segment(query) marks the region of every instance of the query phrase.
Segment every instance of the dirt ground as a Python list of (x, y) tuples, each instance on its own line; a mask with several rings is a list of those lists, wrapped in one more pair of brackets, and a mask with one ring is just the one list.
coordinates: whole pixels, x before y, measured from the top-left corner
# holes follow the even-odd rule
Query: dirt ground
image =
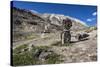
[[(77, 39), (76, 39), (73, 37), (72, 36), (71, 43), (70, 42), (69, 46), (59, 46), (60, 43), (61, 45), (60, 41), (60, 37), (58, 36), (60, 36), (59, 32), (55, 33), (45, 34), (45, 36), (44, 37), (40, 37), (35, 39), (23, 41), (15, 42), (13, 44), (13, 49), (23, 44), (28, 44), (30, 47), (31, 45), (38, 46), (51, 46), (52, 47), (51, 51), (52, 50), (56, 53), (60, 55), (62, 55), (65, 57), (61, 58), (61, 60), (65, 61), (61, 63), (71, 63), (75, 62), (73, 63), (78, 62), (84, 62), (97, 61), (97, 36), (96, 38), (97, 34), (97, 31), (95, 30), (91, 32), (88, 34), (91, 36), (87, 37), (89, 38), (82, 41), (77, 41)], [(59, 45), (52, 45), (52, 44), (56, 43), (55, 44), (57, 43)]]

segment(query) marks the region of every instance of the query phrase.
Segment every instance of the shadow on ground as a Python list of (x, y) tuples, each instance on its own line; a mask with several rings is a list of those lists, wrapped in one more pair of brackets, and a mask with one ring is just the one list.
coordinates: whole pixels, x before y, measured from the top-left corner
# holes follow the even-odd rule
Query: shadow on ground
[(74, 43), (82, 42), (90, 39), (88, 39), (87, 37), (87, 39), (83, 39), (79, 41), (71, 41), (70, 43), (66, 43), (62, 45), (61, 41), (56, 42), (53, 44), (51, 45), (54, 46), (62, 46), (66, 45), (64, 46), (74, 45)]
[(90, 40), (88, 38), (86, 39), (76, 41), (72, 41), (69, 43), (75, 43), (83, 41)]

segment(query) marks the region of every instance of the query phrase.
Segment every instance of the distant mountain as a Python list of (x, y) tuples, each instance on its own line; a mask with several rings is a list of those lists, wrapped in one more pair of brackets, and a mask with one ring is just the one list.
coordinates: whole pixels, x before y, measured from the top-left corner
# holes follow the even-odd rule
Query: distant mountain
[(66, 16), (58, 14), (48, 14), (46, 13), (41, 16), (42, 17), (48, 19), (52, 22), (49, 23), (59, 26), (63, 25), (62, 24), (63, 19), (64, 19), (68, 18), (72, 21), (73, 25), (71, 29), (72, 30), (80, 30), (84, 29), (88, 27), (88, 25), (84, 24), (86, 23), (78, 19), (70, 17), (71, 16)]

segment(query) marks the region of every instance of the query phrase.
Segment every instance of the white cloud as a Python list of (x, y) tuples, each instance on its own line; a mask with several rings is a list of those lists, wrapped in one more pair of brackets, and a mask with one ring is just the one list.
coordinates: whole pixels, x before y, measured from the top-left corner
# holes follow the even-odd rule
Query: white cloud
[(87, 19), (87, 21), (91, 22), (93, 20), (91, 19)]
[(96, 19), (97, 18), (88, 18), (87, 21), (90, 22)]
[(34, 13), (38, 13), (38, 12), (34, 10), (29, 10)]
[(96, 16), (97, 14), (97, 12), (92, 13), (93, 16)]

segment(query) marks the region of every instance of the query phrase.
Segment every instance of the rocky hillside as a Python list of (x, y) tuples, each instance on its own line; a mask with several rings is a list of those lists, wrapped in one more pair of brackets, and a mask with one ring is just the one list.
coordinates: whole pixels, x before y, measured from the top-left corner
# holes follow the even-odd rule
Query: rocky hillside
[(81, 30), (87, 28), (87, 25), (83, 22), (77, 19), (67, 16), (56, 14), (50, 14), (44, 13), (46, 14), (35, 13), (31, 11), (23, 9), (21, 9), (13, 7), (12, 10), (12, 17), (13, 23), (12, 21), (13, 27), (13, 33), (14, 39), (17, 39), (19, 37), (29, 35), (32, 33), (39, 33), (44, 32), (44, 28), (45, 29), (47, 29), (45, 31), (49, 32), (54, 32), (63, 30), (62, 29), (62, 20), (66, 18), (68, 18), (73, 22), (73, 26), (72, 26), (71, 30), (75, 31), (76, 30)]
[[(65, 63), (69, 63), (84, 62), (97, 61), (97, 27), (89, 27), (83, 22), (82, 21), (72, 17), (56, 14), (46, 14), (48, 13), (43, 14), (37, 13), (27, 10), (16, 8), (12, 8), (12, 17), (13, 23), (12, 21), (13, 27), (13, 44), (12, 48), (13, 48), (12, 60), (12, 64), (16, 66), (25, 65), (31, 65), (48, 64), (54, 64)], [(71, 41), (70, 43), (66, 43), (62, 45), (61, 42), (61, 37), (62, 24), (62, 20), (64, 19), (67, 18), (71, 20), (73, 25), (71, 29), (72, 30), (71, 37)], [(83, 40), (79, 40), (74, 36), (81, 33), (85, 33), (89, 35), (89, 37), (85, 38), (81, 39)], [(42, 33), (44, 32), (49, 32), (47, 33)]]
[(27, 10), (15, 8), (12, 8), (13, 13), (12, 11), (12, 13), (13, 17), (12, 15), (13, 19), (13, 23), (12, 21), (13, 25), (13, 30), (16, 31), (20, 31), (25, 32), (34, 31), (36, 30), (34, 29), (41, 30), (42, 25), (41, 27), (42, 23), (43, 25), (44, 20), (40, 17), (39, 16), (34, 14), (31, 12)]
[(13, 22), (13, 27), (14, 31), (36, 31), (37, 28), (37, 31), (43, 29), (44, 25), (46, 25), (51, 26), (49, 28), (53, 27), (58, 26), (58, 29), (62, 24), (62, 20), (66, 18), (68, 18), (73, 22), (73, 26), (72, 29), (74, 30), (78, 29), (77, 30), (86, 28), (86, 25), (84, 24), (85, 23), (77, 19), (67, 16), (56, 14), (44, 14), (38, 15), (40, 14), (33, 13), (30, 11), (24, 9), (14, 8), (16, 7), (12, 8), (13, 10), (13, 15), (12, 13), (13, 17), (13, 21), (12, 24)]

